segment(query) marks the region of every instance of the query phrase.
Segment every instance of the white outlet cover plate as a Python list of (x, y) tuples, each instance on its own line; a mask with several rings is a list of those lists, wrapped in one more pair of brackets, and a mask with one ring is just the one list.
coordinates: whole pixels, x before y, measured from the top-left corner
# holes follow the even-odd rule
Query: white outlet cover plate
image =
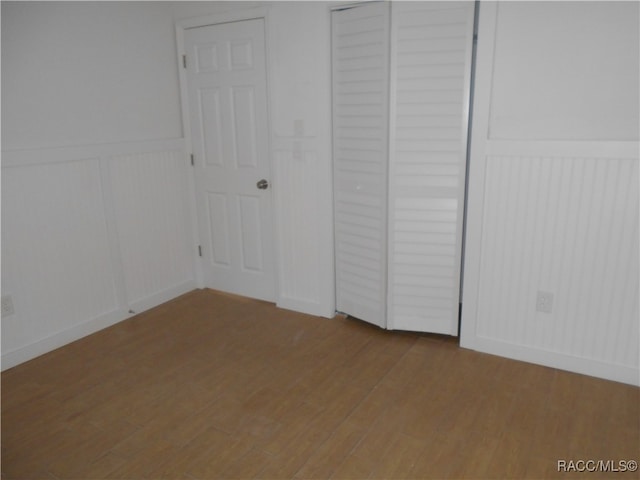
[(1, 300), (1, 316), (4, 317), (11, 315), (15, 313), (11, 295), (2, 295)]
[(553, 309), (553, 300), (554, 296), (553, 293), (541, 291), (538, 291), (536, 301), (536, 311), (543, 313), (551, 314)]

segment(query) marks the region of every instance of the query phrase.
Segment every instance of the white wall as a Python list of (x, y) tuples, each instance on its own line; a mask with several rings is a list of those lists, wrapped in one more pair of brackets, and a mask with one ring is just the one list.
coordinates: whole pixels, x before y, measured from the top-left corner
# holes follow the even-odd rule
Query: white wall
[(637, 4), (616, 2), (555, 2), (551, 5), (542, 6), (535, 3), (523, 2), (516, 4), (505, 3), (500, 6), (497, 29), (489, 132), (492, 139), (553, 140), (637, 140), (639, 133), (638, 42), (638, 21)]
[(180, 110), (172, 19), (167, 8), (153, 2), (2, 2), (2, 132), (3, 150), (93, 144), (182, 137)]
[[(140, 312), (195, 287), (197, 267), (191, 174), (181, 118), (175, 22), (185, 18), (251, 8), (256, 3), (224, 2), (2, 2), (2, 293), (12, 295), (16, 313), (2, 319), (2, 368), (9, 367), (130, 316), (129, 310)], [(277, 249), (281, 306), (326, 316), (333, 315), (329, 114), (328, 13), (325, 4), (259, 4), (269, 8), (268, 27), (270, 50), (270, 104), (273, 122), (272, 155), (274, 179), (280, 186), (276, 195)], [(303, 132), (294, 132), (293, 125), (302, 119)]]
[[(638, 285), (638, 166), (639, 4), (630, 2), (504, 3), (481, 3), (472, 146), (469, 176), (468, 216), (461, 344), (465, 347), (634, 384), (640, 384)], [(536, 312), (537, 291), (549, 292), (554, 295), (552, 313)]]

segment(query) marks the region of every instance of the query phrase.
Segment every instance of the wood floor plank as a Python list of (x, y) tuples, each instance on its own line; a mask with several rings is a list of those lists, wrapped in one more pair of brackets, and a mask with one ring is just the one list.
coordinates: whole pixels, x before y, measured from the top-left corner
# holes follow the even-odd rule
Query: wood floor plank
[(226, 440), (210, 449), (207, 454), (201, 456), (187, 468), (186, 473), (197, 479), (203, 479), (222, 478), (222, 472), (232, 467), (254, 447), (254, 439), (247, 435), (228, 435)]
[(271, 456), (258, 448), (254, 448), (248, 452), (243, 456), (230, 464), (221, 474), (221, 478), (230, 479), (245, 480), (254, 478), (260, 474), (266, 467), (270, 465), (272, 458)]
[(321, 444), (317, 448), (297, 473), (295, 478), (304, 479), (312, 478), (323, 479), (330, 478), (336, 469), (344, 460), (358, 443), (364, 434), (363, 428), (356, 424), (347, 421), (340, 424), (327, 440)]
[(201, 464), (207, 458), (215, 454), (216, 450), (222, 450), (230, 441), (229, 435), (213, 427), (207, 426), (206, 422), (203, 422), (206, 428), (200, 432), (183, 448), (178, 450), (173, 457), (164, 459), (152, 470), (149, 476), (152, 478), (175, 479), (192, 478), (187, 472), (191, 466)]
[(262, 447), (265, 451), (274, 455), (282, 454), (292, 448), (296, 448), (305, 437), (306, 433), (311, 432), (319, 434), (318, 437), (325, 437), (329, 436), (329, 429), (322, 429), (312, 428), (311, 424), (316, 425), (321, 422), (314, 422), (324, 408), (306, 403), (302, 403), (292, 410), (291, 415), (284, 419), (280, 428), (274, 430), (273, 435), (263, 443)]
[[(207, 290), (196, 290), (151, 310), (2, 373), (2, 479), (188, 479), (239, 478), (287, 479), (318, 478), (566, 478), (558, 469), (558, 460), (640, 460), (640, 388), (460, 349), (456, 340), (446, 336), (386, 331), (357, 320), (340, 316), (329, 320), (279, 309), (268, 303)], [(577, 472), (571, 478), (618, 478), (614, 471), (588, 475)]]
[(411, 478), (413, 468), (426, 446), (424, 441), (406, 435), (402, 433), (396, 433), (388, 438), (389, 443), (389, 447), (376, 463), (377, 465), (372, 474), (372, 478), (389, 479), (398, 479)]
[(329, 437), (329, 433), (321, 430), (309, 430), (308, 429), (299, 432), (287, 445), (287, 447), (280, 452), (272, 457), (268, 465), (259, 473), (254, 477), (267, 480), (280, 479), (292, 479), (295, 475), (317, 449), (319, 445)]
[(337, 480), (340, 479), (348, 480), (357, 479), (369, 479), (373, 469), (373, 465), (371, 462), (353, 454), (347, 457), (337, 468), (332, 474), (331, 479)]

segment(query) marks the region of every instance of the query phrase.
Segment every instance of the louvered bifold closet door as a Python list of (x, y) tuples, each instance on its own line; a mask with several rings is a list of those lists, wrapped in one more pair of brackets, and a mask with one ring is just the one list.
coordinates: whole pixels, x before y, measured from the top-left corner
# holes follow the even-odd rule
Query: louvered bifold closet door
[(466, 146), (473, 33), (474, 2), (399, 2), (393, 4), (391, 42), (391, 103), (389, 197), (389, 328), (457, 335), (466, 155)]
[(389, 4), (377, 3), (332, 12), (333, 139), (334, 143), (334, 195), (337, 310), (382, 327), (386, 327), (387, 243), (388, 96), (389, 78), (388, 44), (389, 40)]

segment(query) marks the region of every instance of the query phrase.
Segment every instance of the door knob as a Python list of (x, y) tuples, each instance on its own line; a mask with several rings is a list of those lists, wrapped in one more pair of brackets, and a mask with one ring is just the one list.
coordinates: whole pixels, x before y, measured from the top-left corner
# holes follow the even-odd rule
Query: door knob
[(263, 190), (268, 188), (269, 184), (267, 180), (266, 179), (262, 179), (258, 181), (256, 185), (258, 189), (259, 189)]

